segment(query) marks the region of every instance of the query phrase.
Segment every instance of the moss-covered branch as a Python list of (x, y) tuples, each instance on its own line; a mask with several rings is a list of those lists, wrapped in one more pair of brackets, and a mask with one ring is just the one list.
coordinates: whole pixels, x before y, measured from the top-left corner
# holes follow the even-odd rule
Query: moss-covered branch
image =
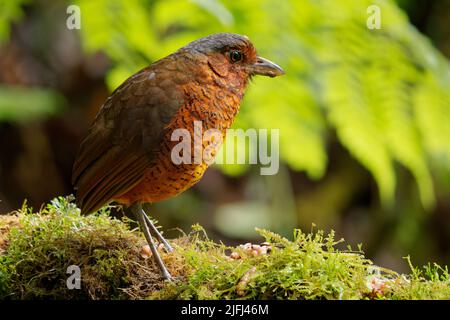
[[(344, 240), (335, 241), (333, 233), (326, 235), (321, 231), (307, 234), (295, 229), (293, 242), (266, 230), (257, 230), (266, 241), (263, 247), (251, 246), (228, 247), (209, 240), (201, 227), (195, 225), (192, 232), (172, 241), (176, 249), (174, 253), (163, 253), (163, 258), (176, 280), (171, 282), (161, 280), (158, 270), (148, 255), (145, 240), (136, 229), (130, 230), (129, 221), (121, 221), (109, 217), (107, 208), (96, 214), (88, 216), (80, 216), (78, 208), (64, 198), (59, 198), (38, 213), (33, 213), (26, 206), (12, 215), (0, 216), (0, 298), (19, 299), (146, 299), (353, 299), (450, 299), (450, 278), (448, 270), (435, 265), (420, 270), (412, 267), (412, 275), (400, 275), (390, 270), (375, 266), (366, 258), (361, 250), (338, 250), (335, 245)], [(81, 271), (81, 289), (68, 289), (66, 282), (69, 276), (66, 269), (71, 265), (79, 266)]]

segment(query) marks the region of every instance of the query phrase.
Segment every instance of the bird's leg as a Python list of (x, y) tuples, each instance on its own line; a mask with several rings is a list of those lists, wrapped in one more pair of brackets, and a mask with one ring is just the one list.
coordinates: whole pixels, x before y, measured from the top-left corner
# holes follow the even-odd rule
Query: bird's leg
[(147, 215), (145, 211), (141, 207), (142, 213), (143, 215), (147, 224), (156, 236), (157, 237), (159, 241), (163, 243), (165, 247), (168, 252), (173, 252), (173, 248), (172, 247), (169, 243), (162, 235), (159, 231), (154, 225), (150, 218)]
[(172, 278), (161, 258), (150, 233), (145, 219), (145, 214), (140, 203), (136, 203), (130, 208), (135, 215), (137, 219), (147, 241), (149, 245), (154, 258), (162, 273), (164, 278), (170, 281)]

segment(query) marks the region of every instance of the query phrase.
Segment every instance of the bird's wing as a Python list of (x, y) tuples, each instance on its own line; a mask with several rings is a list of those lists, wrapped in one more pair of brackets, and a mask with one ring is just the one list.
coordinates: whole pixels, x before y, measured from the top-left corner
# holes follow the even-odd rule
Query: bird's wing
[(118, 88), (111, 95), (102, 107), (87, 136), (82, 143), (74, 164), (72, 176), (72, 182), (77, 192), (77, 204), (81, 209), (82, 213), (89, 213), (97, 210), (118, 196), (123, 194), (138, 184), (142, 179), (145, 169), (151, 166), (155, 152), (161, 143), (165, 128), (169, 123), (183, 103), (184, 99), (182, 92), (176, 84), (170, 80), (177, 75), (160, 69), (150, 66), (128, 79)]

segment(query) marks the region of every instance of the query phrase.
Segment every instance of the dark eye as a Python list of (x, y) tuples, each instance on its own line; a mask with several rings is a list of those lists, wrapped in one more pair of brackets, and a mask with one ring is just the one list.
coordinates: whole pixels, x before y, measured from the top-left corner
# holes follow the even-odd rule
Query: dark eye
[(232, 52), (231, 50), (229, 54), (230, 56), (230, 60), (233, 62), (237, 62), (242, 60), (243, 56), (241, 52), (236, 50), (232, 50)]

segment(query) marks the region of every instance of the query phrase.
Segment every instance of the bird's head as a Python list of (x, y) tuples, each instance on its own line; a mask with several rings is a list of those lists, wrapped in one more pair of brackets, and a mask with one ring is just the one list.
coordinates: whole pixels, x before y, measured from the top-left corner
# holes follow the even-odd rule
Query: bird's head
[(207, 64), (208, 68), (219, 77), (229, 79), (242, 80), (246, 83), (248, 79), (255, 75), (260, 75), (272, 77), (283, 75), (284, 71), (280, 66), (268, 60), (257, 55), (256, 49), (246, 36), (230, 33), (218, 33), (193, 41), (182, 49), (190, 52), (194, 52), (201, 57), (201, 61)]

